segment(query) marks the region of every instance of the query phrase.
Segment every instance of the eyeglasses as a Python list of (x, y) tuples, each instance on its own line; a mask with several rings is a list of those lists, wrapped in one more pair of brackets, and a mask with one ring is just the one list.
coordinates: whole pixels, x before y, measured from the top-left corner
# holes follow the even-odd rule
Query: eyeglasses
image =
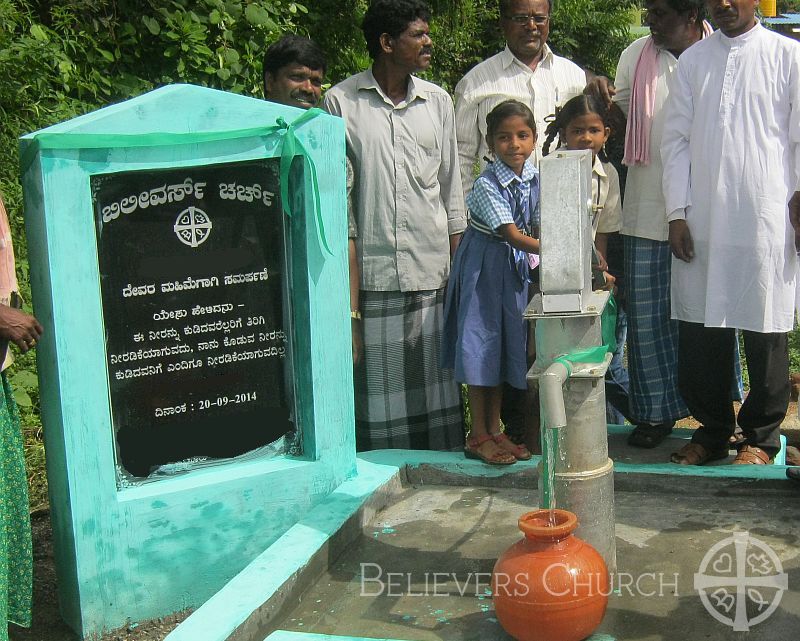
[(547, 24), (551, 16), (543, 15), (532, 15), (518, 14), (520, 15), (504, 16), (506, 19), (520, 26), (527, 26), (532, 21), (538, 26), (543, 26)]

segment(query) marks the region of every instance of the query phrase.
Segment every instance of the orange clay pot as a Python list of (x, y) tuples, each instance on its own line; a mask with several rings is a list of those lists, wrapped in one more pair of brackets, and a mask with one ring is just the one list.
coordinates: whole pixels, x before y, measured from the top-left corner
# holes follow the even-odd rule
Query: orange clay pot
[(518, 524), (525, 537), (503, 553), (495, 565), (492, 580), (492, 591), (497, 618), (506, 632), (518, 641), (580, 641), (591, 635), (601, 622), (606, 610), (610, 590), (608, 572), (604, 560), (594, 548), (572, 534), (577, 526), (577, 518), (573, 513), (563, 510), (554, 510), (556, 525), (550, 525), (550, 510), (538, 510), (521, 515)]

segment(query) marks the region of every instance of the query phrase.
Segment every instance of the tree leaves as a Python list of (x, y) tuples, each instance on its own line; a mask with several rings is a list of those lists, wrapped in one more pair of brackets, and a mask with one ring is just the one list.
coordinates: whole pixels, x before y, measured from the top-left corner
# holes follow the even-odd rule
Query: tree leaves
[[(157, 20), (149, 16), (142, 16), (142, 22), (151, 34), (156, 36), (160, 34), (161, 28)], [(132, 26), (130, 23), (126, 23), (127, 27), (132, 28)]]
[(33, 24), (30, 28), (30, 33), (32, 37), (36, 40), (40, 42), (47, 42), (49, 39), (46, 32), (42, 26), (38, 24)]
[(245, 16), (248, 22), (254, 25), (264, 25), (271, 20), (268, 12), (262, 7), (255, 3), (247, 5), (245, 9)]

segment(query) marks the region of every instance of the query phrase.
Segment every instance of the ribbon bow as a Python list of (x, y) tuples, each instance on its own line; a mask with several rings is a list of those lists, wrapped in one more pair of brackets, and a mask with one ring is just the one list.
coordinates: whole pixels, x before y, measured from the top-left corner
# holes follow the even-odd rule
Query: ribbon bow
[(329, 247), (326, 236), (321, 211), (320, 199), (315, 165), (302, 143), (295, 135), (295, 129), (309, 120), (325, 112), (317, 108), (312, 108), (288, 124), (283, 117), (278, 117), (277, 122), (278, 131), (283, 131), (283, 143), (281, 148), (280, 177), (281, 198), (284, 211), (290, 218), (294, 213), (289, 205), (292, 201), (289, 196), (289, 177), (292, 161), (296, 155), (300, 155), (308, 164), (312, 184), (313, 196), (313, 209), (322, 245), (329, 254), (333, 254)]

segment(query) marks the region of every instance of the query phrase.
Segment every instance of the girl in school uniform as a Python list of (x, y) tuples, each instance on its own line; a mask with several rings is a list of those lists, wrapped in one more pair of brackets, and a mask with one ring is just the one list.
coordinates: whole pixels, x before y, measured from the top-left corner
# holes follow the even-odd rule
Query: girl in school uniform
[[(543, 155), (547, 154), (553, 141), (557, 138), (560, 145), (570, 150), (591, 150), (593, 163), (592, 174), (593, 235), (597, 251), (601, 257), (600, 263), (605, 263), (609, 237), (621, 230), (621, 209), (620, 188), (618, 172), (605, 156), (605, 145), (611, 135), (613, 115), (602, 101), (592, 96), (580, 95), (569, 100), (553, 117), (546, 131), (546, 140), (543, 146)], [(606, 375), (606, 397), (618, 420), (631, 419), (629, 408), (629, 377), (623, 361), (626, 323), (622, 312), (618, 314), (616, 332), (618, 344)], [(598, 287), (609, 287), (615, 282), (604, 266)]]
[[(617, 171), (605, 156), (604, 146), (611, 133), (609, 111), (602, 102), (593, 96), (579, 95), (568, 101), (553, 117), (545, 132), (546, 138), (543, 148), (543, 155), (547, 155), (554, 139), (558, 138), (559, 145), (569, 150), (592, 150), (592, 174), (593, 235), (597, 251), (604, 259), (607, 252), (608, 236), (621, 230), (621, 209), (619, 176)], [(604, 275), (611, 283), (614, 279), (605, 271)]]
[(538, 171), (530, 159), (537, 138), (533, 112), (521, 102), (508, 100), (495, 107), (487, 116), (487, 142), (494, 159), (477, 179), (466, 200), (471, 220), (454, 257), (445, 306), (445, 326), (442, 366), (454, 370), (456, 380), (467, 385), (472, 421), (472, 427), (465, 446), (465, 456), (496, 465), (507, 465), (532, 457), (526, 446), (514, 444), (500, 429), (500, 412), (503, 382), (526, 390), (527, 354), (527, 326), (521, 316), (527, 303), (531, 272), (538, 263), (539, 241), (534, 237), (539, 195)]

